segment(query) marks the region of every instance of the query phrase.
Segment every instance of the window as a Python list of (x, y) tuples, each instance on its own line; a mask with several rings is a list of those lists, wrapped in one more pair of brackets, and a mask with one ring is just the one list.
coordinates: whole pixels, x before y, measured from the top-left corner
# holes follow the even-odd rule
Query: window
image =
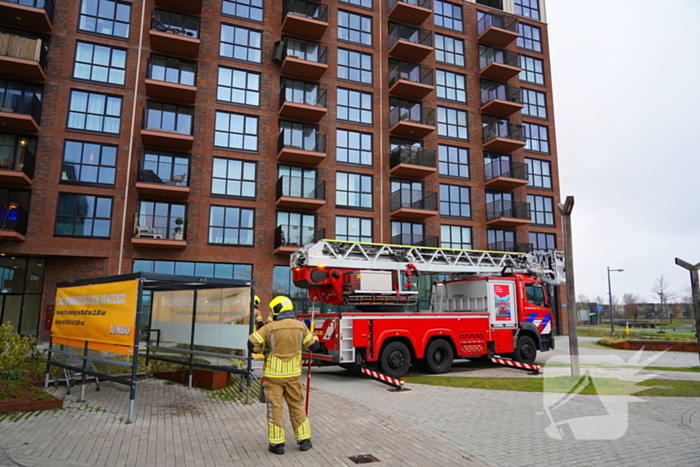
[(129, 28), (131, 5), (127, 3), (116, 2), (112, 0), (82, 0), (79, 23), (79, 30), (124, 38), (129, 38)]
[(263, 0), (223, 0), (222, 11), (223, 14), (246, 19), (263, 22)]
[(440, 184), (440, 214), (444, 216), (465, 217), (471, 217), (470, 200), (470, 189), (467, 187), (454, 185)]
[(186, 205), (184, 204), (148, 201), (139, 201), (138, 216), (138, 226), (140, 230), (150, 230), (156, 236), (160, 235), (161, 239), (175, 239), (175, 233), (181, 232), (184, 224), (175, 222), (178, 220), (185, 221)]
[(214, 146), (219, 147), (252, 151), (257, 151), (258, 145), (258, 117), (220, 111), (217, 111), (216, 114)]
[(217, 278), (251, 280), (253, 277), (252, 272), (253, 266), (249, 264), (217, 263), (155, 260), (134, 260), (133, 267), (133, 272), (148, 272), (155, 273)]
[(464, 41), (459, 39), (439, 34), (435, 34), (435, 57), (436, 61), (457, 66), (464, 67), (465, 65), (464, 50)]
[(371, 17), (348, 12), (339, 9), (338, 14), (338, 39), (365, 45), (372, 45), (372, 19)]
[(98, 93), (72, 90), (71, 94), (67, 128), (74, 129), (108, 133), (119, 134), (121, 112), (122, 98)]
[[(37, 105), (41, 102), (44, 87), (22, 82), (0, 79), (0, 108), (4, 112), (11, 112), (34, 116), (36, 119), (40, 119), (41, 113), (41, 105)], [(39, 112), (34, 112), (35, 106), (38, 107)], [(34, 104), (35, 97), (39, 102)]]
[(357, 242), (373, 242), (372, 229), (372, 219), (354, 217), (336, 216), (335, 231), (335, 240)]
[(336, 157), (338, 162), (365, 165), (372, 165), (372, 134), (346, 130), (338, 129), (336, 136)]
[(458, 31), (463, 31), (462, 9), (461, 6), (441, 0), (434, 0), (434, 19), (435, 25), (441, 27)]
[(368, 175), (363, 175), (350, 173), (338, 172), (336, 180), (336, 205), (348, 207), (366, 208), (368, 209), (372, 208), (372, 177)]
[(370, 9), (372, 9), (372, 0), (340, 0), (342, 4), (343, 3), (351, 4)]
[(515, 13), (522, 16), (531, 18), (536, 20), (540, 20), (539, 4), (539, 0), (515, 0)]
[(554, 249), (556, 248), (556, 238), (555, 234), (535, 232), (529, 232), (529, 240), (532, 246), (533, 251), (541, 250)]
[(515, 251), (516, 247), (515, 236), (515, 232), (513, 231), (491, 229), (487, 229), (487, 241), (488, 245), (486, 249), (494, 251)]
[(152, 55), (149, 62), (148, 78), (159, 81), (162, 81), (190, 86), (194, 86), (196, 77), (196, 63), (164, 56)]
[(525, 288), (526, 290), (526, 298), (528, 303), (538, 306), (547, 306), (545, 299), (544, 290), (542, 284), (526, 284)]
[(253, 106), (259, 106), (260, 96), (260, 73), (250, 72), (224, 67), (219, 67), (217, 94), (217, 100), (237, 104), (243, 104)]
[(301, 246), (314, 242), (316, 227), (315, 216), (310, 214), (306, 214), (286, 212), (277, 212), (277, 227), (281, 228), (282, 238), (282, 242), (290, 245)]
[(192, 135), (192, 128), (194, 108), (190, 107), (149, 101), (146, 107), (146, 120), (144, 123), (144, 128), (149, 129), (172, 131), (185, 135)]
[(262, 32), (231, 25), (221, 24), (220, 56), (228, 58), (256, 63), (260, 63), (262, 56), (261, 45), (262, 47)]
[(272, 297), (282, 295), (290, 298), (294, 305), (294, 309), (299, 311), (304, 310), (308, 310), (308, 295), (307, 290), (296, 287), (292, 279), (292, 271), (288, 265), (282, 266), (273, 266), (273, 272)]
[(210, 206), (209, 233), (209, 244), (235, 245), (252, 246), (254, 235), (254, 223), (255, 211), (252, 209), (247, 209), (235, 207), (219, 206)]
[(278, 167), (278, 180), (282, 179), (282, 189), (280, 195), (291, 197), (313, 199), (317, 199), (321, 193), (317, 193), (316, 170), (282, 165)]
[(338, 62), (338, 78), (341, 79), (369, 84), (372, 84), (372, 56), (373, 55), (339, 48), (337, 60)]
[(247, 161), (221, 158), (214, 157), (213, 161), (212, 180), (212, 194), (219, 195), (241, 197), (249, 197), (254, 198), (256, 195), (256, 163)]
[(439, 174), (443, 176), (465, 178), (469, 178), (469, 153), (467, 148), (463, 148), (445, 145), (439, 145), (438, 147), (439, 167)]
[(77, 45), (73, 77), (79, 79), (101, 82), (118, 85), (124, 85), (125, 77), (126, 57), (127, 53), (126, 50), (82, 42), (78, 42)]
[(409, 222), (391, 221), (391, 239), (390, 243), (394, 244), (403, 245), (424, 246), (424, 228), (423, 224), (413, 223)]
[(547, 118), (546, 97), (545, 93), (533, 90), (522, 88), (521, 91), (521, 98), (524, 105), (522, 113), (524, 115), (546, 119)]
[(138, 180), (146, 182), (171, 184), (177, 186), (188, 186), (189, 164), (189, 158), (184, 155), (180, 155), (164, 151), (157, 151), (146, 149), (144, 155), (142, 165), (140, 168)]
[(308, 151), (326, 153), (325, 140), (325, 134), (319, 132), (317, 126), (313, 125), (304, 124), (297, 122), (280, 121), (279, 128), (282, 135), (282, 147), (291, 148), (298, 148)]
[(523, 125), (523, 133), (526, 143), (525, 150), (535, 152), (549, 153), (548, 132), (548, 127), (524, 122)]
[(442, 107), (438, 107), (438, 135), (440, 136), (468, 140), (468, 132), (467, 113), (466, 111)]
[(59, 193), (57, 215), (54, 235), (61, 236), (96, 237), (109, 238), (111, 225), (112, 203), (112, 198), (88, 195), (68, 193)]
[(114, 185), (115, 182), (117, 147), (103, 144), (72, 141), (65, 141), (64, 152), (63, 167), (61, 176), (61, 180), (66, 182), (87, 183)]
[(340, 88), (337, 91), (337, 119), (354, 122), (372, 124), (372, 94)]
[(497, 177), (513, 177), (514, 173), (513, 172), (512, 160), (510, 155), (505, 155), (486, 152), (484, 154), (484, 174), (487, 181)]
[(466, 94), (466, 79), (464, 75), (442, 70), (436, 70), (437, 80), (437, 97), (440, 98), (466, 103), (467, 99)]
[(530, 205), (531, 220), (534, 224), (545, 225), (554, 225), (554, 218), (553, 199), (549, 197), (534, 195), (528, 195), (527, 200)]
[(519, 80), (541, 85), (544, 85), (544, 75), (543, 71), (544, 67), (542, 60), (524, 55), (520, 55), (520, 65), (521, 69), (519, 77)]
[(441, 225), (441, 248), (458, 249), (466, 249), (468, 250), (472, 249), (472, 242), (471, 229), (470, 227), (446, 225)]
[(528, 180), (529, 178), (528, 186), (547, 189), (552, 189), (552, 183), (550, 163), (549, 162), (536, 159), (525, 158), (525, 162), (528, 172)]
[(541, 28), (520, 22), (518, 24), (519, 32), (519, 36), (517, 39), (517, 45), (518, 47), (538, 52), (542, 52), (541, 33)]

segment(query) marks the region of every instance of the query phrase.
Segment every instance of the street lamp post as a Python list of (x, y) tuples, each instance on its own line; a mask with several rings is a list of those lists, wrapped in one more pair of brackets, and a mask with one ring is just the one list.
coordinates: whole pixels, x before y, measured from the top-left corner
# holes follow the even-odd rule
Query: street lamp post
[(607, 267), (607, 275), (609, 292), (609, 296), (610, 316), (611, 334), (614, 334), (614, 321), (613, 302), (613, 298), (611, 290), (610, 272), (623, 272), (625, 269), (610, 269), (610, 267)]
[(660, 325), (660, 331), (657, 333), (665, 333), (664, 328), (664, 296), (665, 296), (664, 292), (658, 292), (659, 297), (660, 301), (660, 316), (661, 320)]
[(572, 378), (578, 378), (580, 375), (579, 362), (579, 354), (577, 328), (577, 309), (576, 311), (574, 272), (572, 231), (571, 216), (574, 204), (574, 196), (567, 196), (564, 204), (558, 204), (558, 210), (562, 217), (565, 248), (565, 262), (567, 305), (567, 311), (571, 365), (571, 372)]

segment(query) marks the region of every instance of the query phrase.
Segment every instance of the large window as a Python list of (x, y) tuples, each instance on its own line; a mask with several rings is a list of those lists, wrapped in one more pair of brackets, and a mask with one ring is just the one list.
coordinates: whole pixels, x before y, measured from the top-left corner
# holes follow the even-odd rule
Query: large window
[(189, 186), (189, 158), (185, 155), (162, 151), (157, 151), (149, 149), (144, 151), (143, 162), (139, 172), (139, 181), (154, 183), (161, 183), (179, 186)]
[(256, 195), (256, 163), (254, 162), (214, 157), (213, 161), (212, 180), (212, 194), (217, 195), (254, 198)]
[(541, 33), (541, 28), (520, 22), (518, 24), (519, 32), (519, 36), (517, 39), (517, 45), (518, 47), (538, 52), (542, 52)]
[(144, 128), (149, 129), (172, 131), (185, 135), (192, 135), (193, 127), (192, 129), (194, 108), (186, 106), (179, 106), (174, 104), (170, 104), (148, 101), (146, 108), (146, 120)]
[(216, 244), (252, 246), (254, 237), (254, 223), (255, 211), (251, 209), (223, 206), (210, 206), (209, 233), (209, 244)]
[(441, 27), (458, 31), (463, 31), (463, 24), (462, 7), (452, 3), (440, 0), (434, 0), (434, 19), (435, 25)]
[(337, 60), (338, 62), (338, 78), (340, 79), (368, 84), (372, 84), (372, 55), (370, 54), (343, 49), (339, 47)]
[(216, 117), (214, 146), (219, 147), (252, 151), (256, 151), (258, 147), (258, 117), (221, 111), (216, 111)]
[(220, 56), (224, 57), (244, 61), (256, 63), (260, 63), (262, 59), (262, 32), (231, 25), (221, 24)]
[(520, 55), (520, 63), (521, 69), (519, 77), (520, 80), (540, 85), (544, 85), (544, 64), (542, 60), (536, 58), (523, 55)]
[(425, 241), (424, 234), (424, 224), (396, 221), (391, 221), (391, 243), (394, 244), (404, 245), (423, 246)]
[(554, 226), (554, 215), (553, 198), (544, 196), (532, 195), (528, 195), (527, 200), (530, 205), (531, 220), (534, 224)]
[(317, 188), (316, 175), (316, 170), (314, 169), (280, 165), (278, 168), (278, 180), (281, 180), (281, 196), (301, 198), (316, 199), (318, 194), (316, 188)]
[(355, 217), (340, 216), (336, 216), (335, 233), (335, 240), (358, 242), (373, 242), (372, 229), (372, 219)]
[(463, 217), (467, 218), (471, 217), (470, 196), (470, 189), (467, 187), (454, 185), (440, 184), (440, 213), (442, 216)]
[(75, 64), (73, 74), (73, 78), (119, 85), (124, 85), (127, 51), (122, 49), (82, 42), (78, 42), (76, 50)]
[(529, 89), (523, 88), (521, 90), (521, 98), (524, 105), (523, 112), (522, 110), (523, 115), (546, 119), (547, 117), (546, 97), (545, 93)]
[(113, 0), (82, 0), (79, 23), (79, 30), (124, 38), (129, 38), (129, 27), (131, 8), (129, 3), (116, 2)]
[(217, 94), (217, 100), (237, 104), (241, 104), (259, 107), (260, 101), (260, 74), (255, 72), (249, 72), (241, 70), (224, 67), (219, 67)]
[(368, 175), (364, 175), (342, 172), (338, 172), (336, 180), (336, 205), (340, 206), (372, 209), (372, 177)]
[(372, 45), (372, 17), (361, 15), (341, 10), (338, 10), (338, 26), (337, 31), (339, 40), (347, 41), (367, 45)]
[(138, 216), (137, 224), (139, 235), (144, 231), (154, 232), (151, 237), (166, 239), (175, 239), (181, 233), (184, 237), (183, 227), (186, 216), (186, 205), (178, 203), (159, 202), (151, 201), (139, 201)]
[(438, 107), (438, 136), (468, 140), (468, 119), (466, 111), (442, 107)]
[(109, 238), (110, 234), (112, 207), (112, 198), (72, 193), (58, 193), (58, 205), (55, 229), (55, 235), (60, 236), (93, 237)]
[(439, 34), (435, 34), (435, 57), (436, 61), (457, 66), (464, 67), (465, 65), (464, 48), (464, 42), (463, 40)]
[(539, 0), (515, 0), (515, 13), (522, 16), (531, 18), (536, 20), (540, 20), (540, 13)]
[(222, 9), (222, 14), (261, 22), (263, 19), (263, 0), (223, 0)]
[(10, 323), (17, 333), (24, 336), (37, 336), (45, 272), (46, 258), (7, 256), (2, 255), (0, 259), (0, 310), (0, 324)]
[(441, 248), (456, 249), (472, 249), (472, 240), (471, 227), (448, 225), (441, 225)]
[(103, 144), (72, 141), (66, 141), (64, 149), (63, 167), (61, 175), (61, 180), (65, 182), (85, 183), (111, 185), (115, 184), (116, 165), (117, 147)]
[(282, 237), (282, 242), (290, 245), (301, 246), (312, 243), (314, 240), (316, 229), (316, 220), (314, 215), (288, 212), (277, 212), (277, 226), (281, 227)]
[(523, 133), (526, 143), (525, 150), (534, 152), (549, 153), (548, 131), (548, 127), (540, 125), (523, 122)]
[(541, 250), (556, 249), (556, 238), (555, 234), (535, 232), (529, 232), (529, 240), (532, 247), (533, 251)]
[(195, 62), (187, 61), (164, 56), (152, 55), (149, 62), (148, 78), (155, 80), (191, 86), (195, 85), (197, 67)]
[(465, 75), (442, 70), (436, 70), (437, 83), (437, 97), (444, 99), (466, 103), (467, 102), (466, 91), (466, 79)]
[(337, 119), (346, 121), (369, 124), (372, 124), (372, 94), (353, 90), (339, 88), (337, 91)]
[(118, 134), (120, 125), (122, 98), (98, 93), (73, 90), (71, 92), (70, 103), (67, 128), (73, 129)]
[(253, 279), (253, 265), (249, 264), (220, 263), (202, 262), (178, 261), (150, 260), (134, 260), (133, 267), (133, 272), (146, 272), (164, 274), (170, 274), (213, 278), (232, 279), (249, 280)]
[(551, 167), (549, 162), (537, 159), (525, 158), (525, 162), (528, 172), (528, 180), (529, 178), (528, 186), (537, 188), (552, 189)]
[(469, 179), (469, 154), (467, 148), (463, 148), (445, 145), (439, 145), (438, 150), (439, 164), (438, 166), (440, 175), (445, 176)]
[(372, 134), (348, 130), (338, 129), (336, 136), (336, 157), (338, 162), (363, 165), (372, 165)]
[(308, 294), (306, 289), (296, 287), (292, 279), (292, 271), (288, 265), (282, 266), (274, 266), (273, 270), (272, 297), (282, 295), (291, 299), (294, 305), (294, 309), (298, 312), (303, 312), (308, 310)]
[(494, 251), (516, 251), (516, 237), (514, 231), (491, 229), (487, 229), (487, 249)]

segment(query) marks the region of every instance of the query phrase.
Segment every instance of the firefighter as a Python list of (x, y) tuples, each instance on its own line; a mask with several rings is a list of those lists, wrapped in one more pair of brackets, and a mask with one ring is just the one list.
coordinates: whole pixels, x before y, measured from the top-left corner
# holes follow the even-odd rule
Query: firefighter
[(302, 346), (314, 353), (320, 346), (315, 335), (311, 333), (304, 323), (296, 319), (291, 300), (284, 296), (277, 296), (268, 304), (275, 320), (255, 332), (249, 337), (248, 350), (255, 353), (269, 352), (263, 370), (263, 385), (267, 391), (267, 410), (269, 450), (276, 454), (283, 454), (285, 446), (285, 434), (283, 412), (283, 405), (286, 400), (296, 440), (301, 451), (312, 449), (310, 425), (304, 410), (301, 377)]

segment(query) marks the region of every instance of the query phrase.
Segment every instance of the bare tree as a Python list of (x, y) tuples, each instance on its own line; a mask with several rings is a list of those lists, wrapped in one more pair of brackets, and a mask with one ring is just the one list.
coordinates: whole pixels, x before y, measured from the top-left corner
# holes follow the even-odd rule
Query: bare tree
[(654, 299), (658, 298), (661, 308), (660, 314), (661, 316), (661, 323), (663, 327), (663, 323), (664, 303), (670, 302), (676, 298), (677, 294), (670, 290), (670, 285), (669, 281), (664, 278), (663, 273), (659, 278), (655, 279), (654, 283), (650, 290), (655, 295)]
[(637, 295), (629, 293), (624, 293), (622, 299), (626, 316), (633, 316), (634, 320), (634, 327), (636, 327), (639, 314), (639, 307), (638, 305), (640, 301), (639, 297)]

